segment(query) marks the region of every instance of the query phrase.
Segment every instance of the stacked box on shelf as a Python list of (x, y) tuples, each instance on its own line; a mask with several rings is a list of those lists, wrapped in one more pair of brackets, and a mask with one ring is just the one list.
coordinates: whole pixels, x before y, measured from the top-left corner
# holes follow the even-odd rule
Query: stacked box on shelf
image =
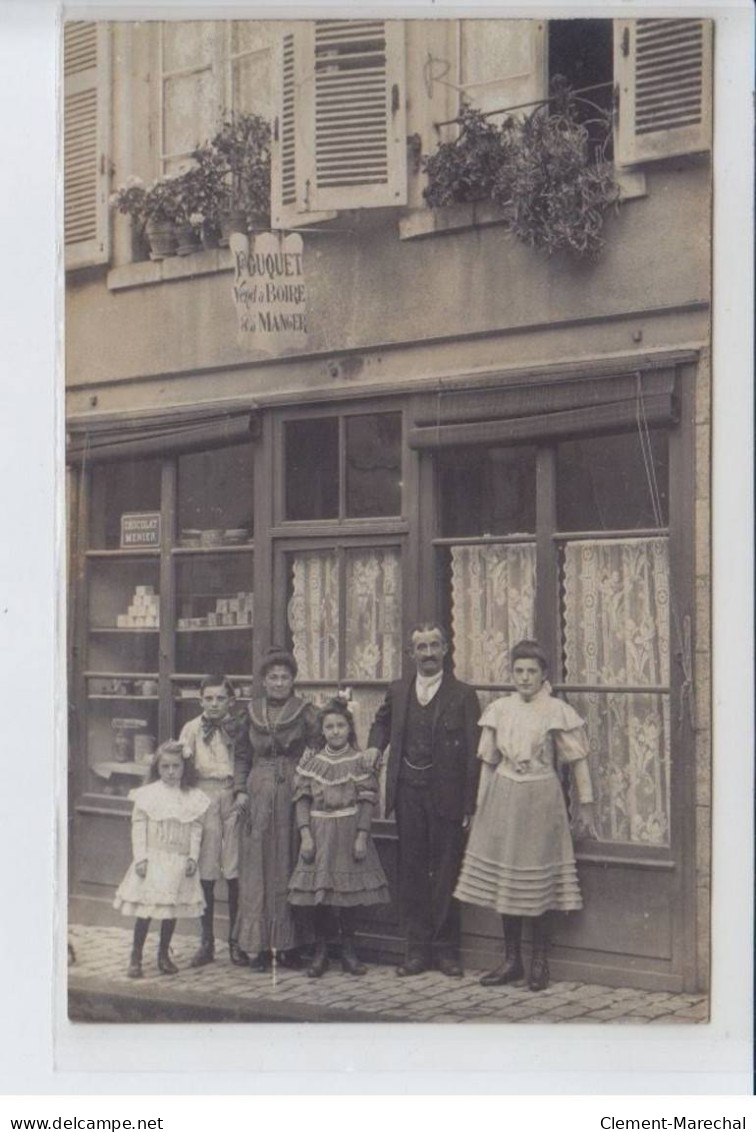
[(159, 596), (152, 585), (137, 585), (133, 597), (126, 614), (118, 614), (117, 619), (117, 628), (132, 628), (155, 629), (159, 628)]

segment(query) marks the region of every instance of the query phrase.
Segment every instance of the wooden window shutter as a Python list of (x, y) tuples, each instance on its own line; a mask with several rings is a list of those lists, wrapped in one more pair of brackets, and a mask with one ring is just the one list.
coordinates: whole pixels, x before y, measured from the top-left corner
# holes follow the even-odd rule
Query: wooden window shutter
[(639, 19), (615, 21), (615, 79), (618, 95), (617, 164), (628, 165), (710, 150), (711, 145), (712, 113), (712, 21), (688, 19)]
[(67, 21), (64, 25), (64, 155), (64, 231), (65, 267), (69, 269), (107, 263), (109, 255), (109, 24), (102, 22)]
[(311, 25), (313, 82), (306, 101), (306, 133), (313, 139), (314, 159), (310, 182), (305, 187), (308, 203), (314, 209), (351, 209), (405, 205), (407, 197), (404, 23), (400, 21), (364, 20), (323, 20)]
[(311, 24), (302, 24), (282, 36), (274, 69), (275, 80), (274, 99), (275, 110), (271, 156), (271, 216), (273, 229), (292, 229), (334, 218), (334, 211), (316, 212), (310, 209), (308, 188), (314, 176), (312, 144), (306, 130), (305, 101), (312, 96), (313, 65)]

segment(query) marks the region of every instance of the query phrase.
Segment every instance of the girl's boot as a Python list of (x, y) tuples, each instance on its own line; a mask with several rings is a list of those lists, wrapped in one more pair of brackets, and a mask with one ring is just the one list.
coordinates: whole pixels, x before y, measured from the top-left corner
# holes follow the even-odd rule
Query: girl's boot
[(228, 943), (230, 961), (237, 966), (247, 966), (250, 957), (240, 948), (235, 936), (236, 922), (238, 914), (239, 886), (238, 878), (227, 879), (229, 919), (229, 936)]
[(309, 978), (319, 978), (325, 973), (329, 966), (328, 953), (328, 931), (330, 920), (328, 908), (319, 907), (314, 909), (314, 913), (316, 944), (314, 954), (307, 972)]
[(191, 959), (189, 965), (193, 968), (199, 968), (214, 961), (214, 881), (201, 881), (202, 888), (205, 901), (205, 908), (201, 920), (201, 937), (200, 946)]
[(353, 976), (361, 976), (367, 974), (367, 967), (359, 960), (355, 945), (355, 931), (351, 909), (341, 909), (342, 968), (344, 972)]
[(161, 924), (158, 957), (157, 965), (160, 972), (166, 975), (174, 975), (178, 973), (178, 968), (173, 962), (170, 957), (170, 944), (176, 924), (176, 919), (164, 919)]
[(150, 918), (136, 918), (134, 929), (133, 943), (130, 962), (127, 972), (128, 978), (139, 978), (143, 977), (142, 962), (143, 947), (149, 927), (150, 922)]
[(542, 991), (548, 987), (550, 980), (550, 973), (547, 958), (549, 936), (547, 915), (543, 915), (534, 919), (533, 924), (533, 931), (531, 964), (528, 984), (530, 991)]
[(497, 986), (509, 984), (522, 978), (524, 974), (521, 952), (522, 918), (506, 915), (502, 916), (505, 951), (503, 964), (484, 975), (480, 980), (482, 986)]

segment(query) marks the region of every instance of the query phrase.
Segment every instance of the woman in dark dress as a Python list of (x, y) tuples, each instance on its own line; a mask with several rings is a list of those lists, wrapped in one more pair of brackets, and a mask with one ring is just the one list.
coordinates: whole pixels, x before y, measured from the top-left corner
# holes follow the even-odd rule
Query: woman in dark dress
[(292, 654), (278, 647), (269, 648), (262, 666), (263, 696), (252, 701), (235, 747), (235, 793), (243, 811), (240, 834), (239, 914), (235, 931), (239, 947), (248, 954), (250, 969), (263, 972), (273, 951), (282, 964), (298, 965), (297, 946), (307, 941), (304, 937), (305, 926), (296, 919), (288, 900), (288, 883), (299, 852), (299, 836), (294, 815), (293, 788), (295, 769), (304, 750), (318, 742), (317, 712), (313, 705), (293, 694), (298, 667)]

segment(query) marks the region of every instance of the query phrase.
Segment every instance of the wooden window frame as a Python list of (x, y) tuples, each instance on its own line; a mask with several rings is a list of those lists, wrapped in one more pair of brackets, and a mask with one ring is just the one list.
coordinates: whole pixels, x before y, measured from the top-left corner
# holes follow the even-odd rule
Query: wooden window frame
[[(272, 536), (285, 537), (298, 533), (322, 536), (339, 535), (347, 529), (357, 534), (367, 531), (379, 534), (400, 534), (408, 531), (407, 462), (408, 425), (405, 401), (367, 400), (348, 404), (338, 403), (287, 410), (278, 415), (274, 423), (274, 443), (275, 463)], [(346, 420), (350, 417), (397, 413), (401, 413), (401, 460), (402, 510), (399, 515), (387, 517), (347, 517), (346, 512)], [(292, 520), (286, 518), (286, 476), (285, 425), (291, 421), (330, 418), (338, 420), (339, 452), (339, 515), (335, 518)]]

